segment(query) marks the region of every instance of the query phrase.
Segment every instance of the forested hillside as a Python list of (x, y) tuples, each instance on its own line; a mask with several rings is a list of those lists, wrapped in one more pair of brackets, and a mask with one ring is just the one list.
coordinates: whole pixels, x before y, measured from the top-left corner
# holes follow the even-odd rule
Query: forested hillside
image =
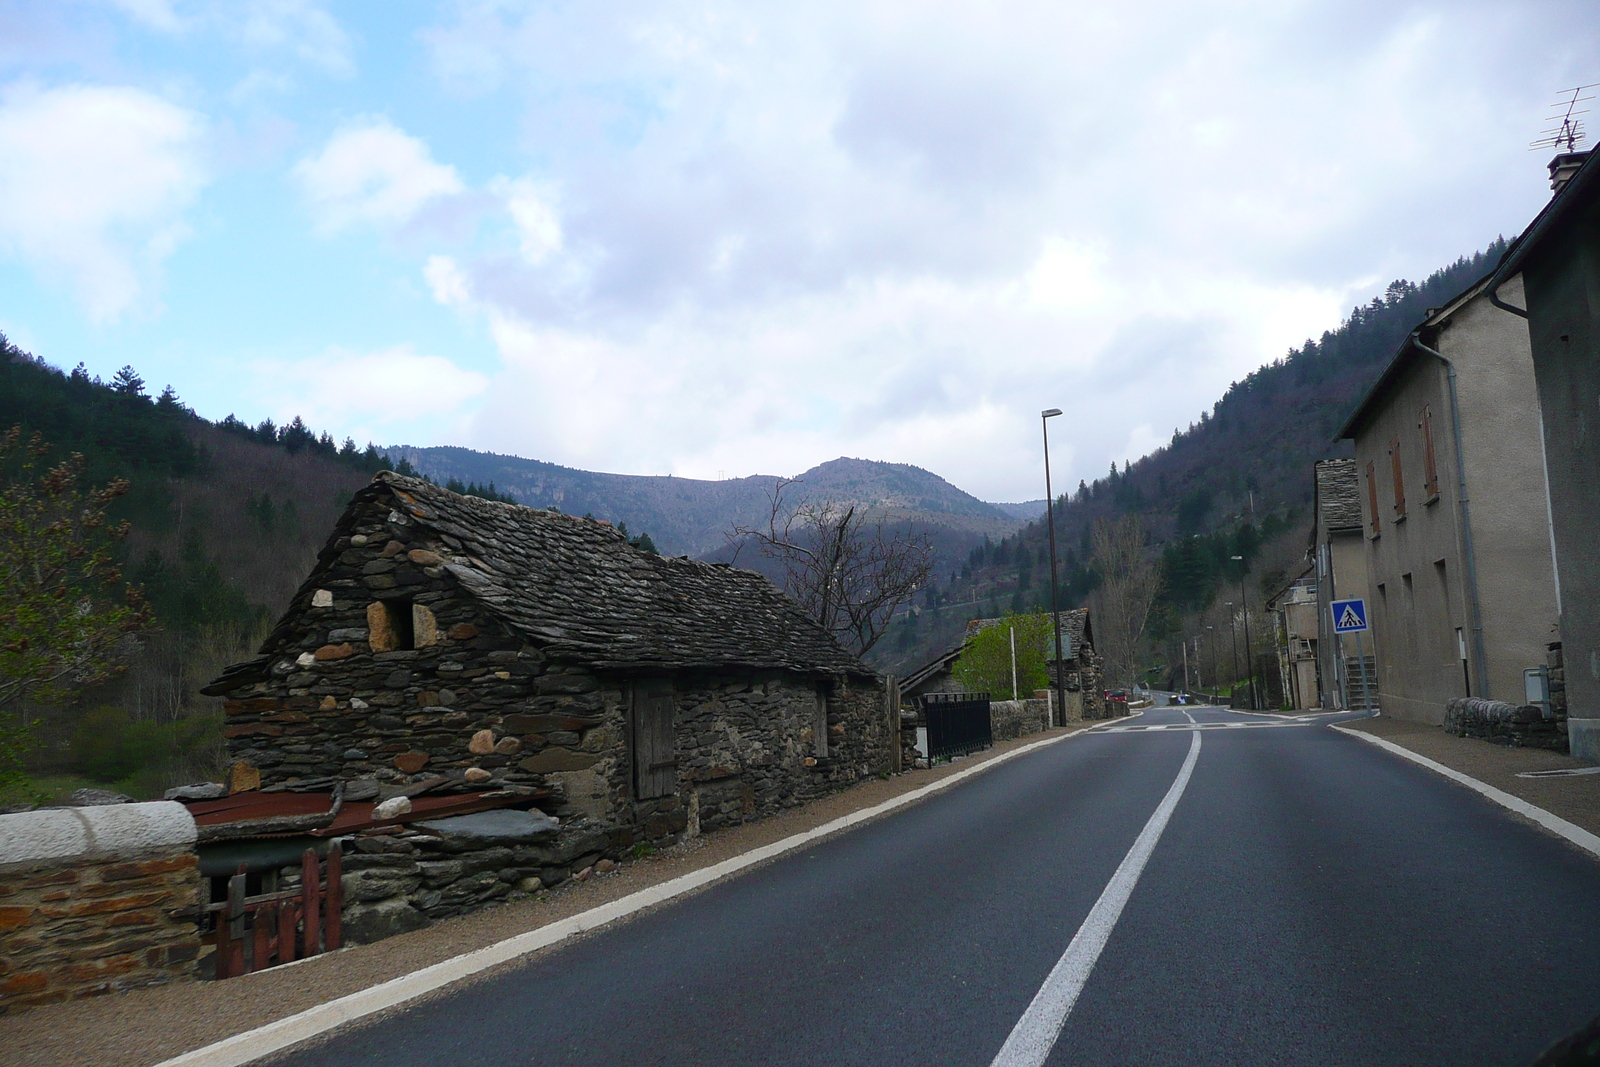
[(215, 425), (199, 417), (169, 389), (152, 398), (136, 372), (127, 367), (110, 382), (98, 381), (79, 368), (67, 374), (19, 350), (0, 335), (0, 430), (19, 425), (51, 446), (48, 463), (81, 453), (89, 486), (127, 478), (130, 490), (112, 505), (111, 518), (130, 520), (133, 531), (119, 547), (124, 578), (142, 588), (152, 611), (152, 625), (128, 643), (125, 672), (65, 707), (0, 708), (15, 717), (43, 719), (28, 765), (48, 782), (104, 784), (147, 796), (167, 781), (206, 772), (218, 755), (218, 726), (213, 708), (195, 690), (232, 660), (248, 655), (301, 581), (336, 516), (353, 491), (389, 462), (370, 447), (361, 451), (312, 433), (297, 419), (285, 427), (247, 427), (230, 416)]
[[(1169, 664), (1178, 660), (1177, 640), (1198, 634), (1209, 624), (1220, 634), (1229, 622), (1216, 612), (1224, 585), (1235, 593), (1243, 576), (1252, 612), (1292, 575), (1304, 550), (1311, 499), (1311, 465), (1318, 459), (1348, 454), (1348, 444), (1331, 440), (1348, 413), (1429, 309), (1440, 306), (1492, 269), (1506, 247), (1502, 238), (1482, 252), (1462, 258), (1418, 283), (1397, 279), (1365, 305), (1355, 307), (1341, 325), (1232, 384), (1222, 398), (1158, 450), (1057, 498), (1056, 518), (1063, 607), (1083, 605), (1097, 582), (1089, 539), (1095, 522), (1124, 515), (1139, 515), (1162, 568), (1163, 588), (1152, 623), (1155, 659)], [(965, 620), (1004, 612), (1042, 610), (1048, 604), (1049, 576), (1044, 520), (1035, 520), (1014, 536), (974, 549), (962, 570), (928, 591), (883, 644), (880, 660), (885, 668), (904, 670), (940, 651), (958, 637)], [(1243, 555), (1245, 571), (1229, 558)]]

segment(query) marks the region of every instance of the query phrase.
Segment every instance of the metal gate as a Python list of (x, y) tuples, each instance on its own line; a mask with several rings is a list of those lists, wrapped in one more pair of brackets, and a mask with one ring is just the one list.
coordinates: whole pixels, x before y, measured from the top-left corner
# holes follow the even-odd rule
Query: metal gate
[(918, 698), (927, 731), (929, 761), (968, 753), (992, 746), (992, 730), (989, 693), (931, 693)]

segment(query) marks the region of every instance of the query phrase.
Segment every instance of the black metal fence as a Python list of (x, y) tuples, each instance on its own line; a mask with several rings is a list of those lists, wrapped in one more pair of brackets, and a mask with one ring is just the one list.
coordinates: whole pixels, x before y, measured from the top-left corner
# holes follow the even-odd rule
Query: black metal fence
[(992, 730), (989, 693), (931, 693), (919, 697), (919, 703), (926, 725), (929, 760), (968, 754), (992, 746)]

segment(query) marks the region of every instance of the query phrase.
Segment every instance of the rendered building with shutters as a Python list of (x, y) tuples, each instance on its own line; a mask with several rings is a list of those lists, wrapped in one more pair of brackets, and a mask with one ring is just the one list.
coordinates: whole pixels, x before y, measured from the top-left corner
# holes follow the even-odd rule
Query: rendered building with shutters
[(583, 835), (605, 854), (771, 814), (891, 768), (895, 734), (883, 682), (765, 578), (751, 571), (642, 552), (606, 523), (459, 495), (417, 479), (384, 472), (356, 495), (258, 658), (230, 668), (204, 691), (225, 697), (229, 754), (268, 790), (320, 791), (341, 780), (358, 796), (513, 791), (561, 818), (563, 835)]
[[(1364, 567), (1366, 590), (1340, 582), (1338, 596), (1365, 598), (1370, 631), (1367, 646), (1377, 665), (1377, 702), (1384, 715), (1439, 724), (1451, 699), (1468, 696), (1522, 704), (1524, 669), (1543, 665), (1558, 617), (1535, 376), (1526, 321), (1492, 303), (1485, 277), (1419, 322), (1338, 433), (1353, 441)], [(1511, 283), (1504, 293), (1521, 298), (1520, 286)]]

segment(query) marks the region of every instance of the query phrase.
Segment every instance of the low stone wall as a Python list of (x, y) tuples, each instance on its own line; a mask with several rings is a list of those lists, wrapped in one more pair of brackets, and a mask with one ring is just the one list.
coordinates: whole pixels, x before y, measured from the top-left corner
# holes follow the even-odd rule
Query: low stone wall
[(1019, 700), (991, 702), (991, 728), (994, 741), (1014, 740), (1028, 734), (1040, 732), (1048, 728), (1049, 699), (1024, 699)]
[(1541, 708), (1535, 705), (1514, 706), (1504, 702), (1463, 697), (1453, 699), (1447, 704), (1443, 724), (1444, 731), (1457, 736), (1478, 738), (1515, 747), (1531, 747), (1566, 752), (1568, 748), (1567, 734), (1559, 728), (1564, 724), (1553, 719), (1545, 719)]
[[(574, 878), (609, 869), (615, 864), (606, 854), (616, 854), (616, 832), (581, 824), (558, 831), (557, 822), (538, 812), (499, 810), (365, 832), (346, 840), (342, 888), (344, 893), (343, 928), (347, 940), (364, 944), (497, 902), (525, 899)], [(293, 875), (289, 871), (285, 885), (292, 885)]]
[(196, 923), (191, 918), (174, 918), (173, 911), (196, 904), (200, 883), (195, 850), (196, 827), (186, 808), (174, 801), (84, 808), (48, 809), (0, 816), (0, 1014), (31, 1005), (192, 978), (200, 948)]

